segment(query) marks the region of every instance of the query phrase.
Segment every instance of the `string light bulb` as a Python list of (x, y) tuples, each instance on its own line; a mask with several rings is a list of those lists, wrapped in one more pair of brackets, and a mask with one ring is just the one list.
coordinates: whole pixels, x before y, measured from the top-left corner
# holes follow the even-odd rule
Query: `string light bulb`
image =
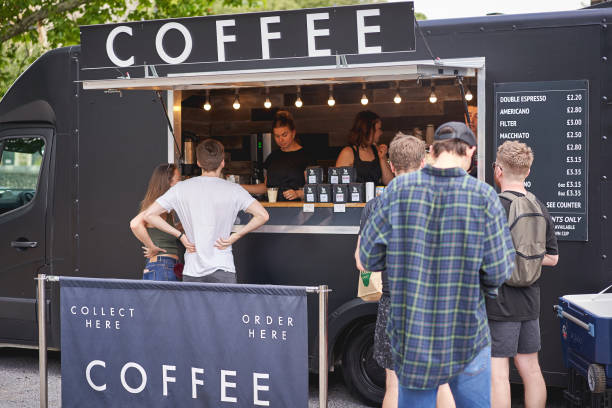
[(329, 87), (329, 97), (327, 102), (330, 107), (336, 106), (335, 105), (336, 102), (333, 96), (333, 85), (330, 84)]
[(435, 88), (433, 85), (431, 88), (431, 92), (429, 96), (429, 102), (433, 104), (436, 103), (438, 99), (436, 94), (435, 92)]
[(206, 111), (210, 111), (212, 107), (210, 103), (210, 91), (208, 90), (206, 90), (206, 98), (205, 102), (203, 106), (203, 109)]
[(369, 101), (366, 92), (366, 87), (365, 83), (362, 83), (362, 89), (363, 91), (362, 96), (360, 101), (363, 106), (367, 105)]
[(295, 102), (295, 106), (298, 108), (300, 108), (303, 106), (303, 102), (301, 99), (301, 90), (299, 86), (297, 88), (297, 98)]
[(264, 107), (267, 109), (270, 109), (272, 105), (272, 104), (269, 97), (269, 89), (270, 88), (266, 87), (266, 98), (264, 103)]
[(398, 104), (401, 103), (402, 99), (400, 94), (399, 81), (396, 81), (396, 93), (393, 99), (394, 103)]
[(241, 105), (239, 99), (239, 92), (237, 88), (235, 91), (235, 97), (232, 107), (236, 110), (240, 109)]
[(471, 101), (473, 99), (473, 95), (469, 89), (468, 87), (466, 94), (465, 92), (465, 97), (466, 101)]

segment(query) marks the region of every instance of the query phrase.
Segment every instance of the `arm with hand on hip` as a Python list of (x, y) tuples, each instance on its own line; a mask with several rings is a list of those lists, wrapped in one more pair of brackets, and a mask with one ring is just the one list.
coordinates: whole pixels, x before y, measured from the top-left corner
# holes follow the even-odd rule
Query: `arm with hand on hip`
[(190, 242), (186, 235), (179, 230), (168, 223), (160, 215), (168, 211), (155, 201), (144, 213), (144, 218), (147, 223), (162, 231), (174, 236), (181, 241), (181, 242), (185, 247), (187, 252), (195, 252), (196, 248), (194, 244)]
[(134, 235), (140, 242), (144, 244), (143, 248), (144, 252), (144, 256), (148, 258), (155, 256), (160, 252), (167, 252), (164, 249), (157, 247), (148, 234), (144, 217), (144, 211), (140, 213), (130, 221), (130, 227)]
[(265, 208), (257, 201), (253, 201), (245, 211), (252, 216), (251, 220), (239, 231), (232, 234), (227, 238), (218, 238), (215, 243), (215, 247), (218, 249), (225, 249), (232, 245), (241, 238), (250, 232), (258, 228), (264, 224), (269, 220), (269, 215)]

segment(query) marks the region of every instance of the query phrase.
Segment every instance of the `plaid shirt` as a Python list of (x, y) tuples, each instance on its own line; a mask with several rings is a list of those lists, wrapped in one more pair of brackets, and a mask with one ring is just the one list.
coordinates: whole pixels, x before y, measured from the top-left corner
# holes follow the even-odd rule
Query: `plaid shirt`
[(420, 171), (398, 176), (389, 185), (381, 197), (381, 202), (366, 224), (361, 236), (360, 258), (366, 270), (386, 270), (389, 276), (391, 295), (391, 306), (387, 329), (393, 350), (395, 370), (403, 387), (414, 389), (430, 389), (447, 382), (462, 371), (483, 347), (491, 345), (483, 292), (493, 293), (513, 272), (515, 253), (504, 210), (495, 191), (488, 185), (470, 176), (460, 168), (441, 169), (428, 166)]

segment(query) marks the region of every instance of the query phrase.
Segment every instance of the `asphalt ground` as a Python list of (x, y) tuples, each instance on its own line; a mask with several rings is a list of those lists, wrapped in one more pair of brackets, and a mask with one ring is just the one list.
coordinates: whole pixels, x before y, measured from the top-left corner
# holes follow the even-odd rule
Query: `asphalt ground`
[[(0, 348), (0, 408), (36, 408), (40, 406), (39, 391), (38, 351), (29, 349)], [(349, 393), (343, 382), (341, 371), (336, 371), (329, 374), (328, 403), (328, 408), (364, 408), (368, 406), (353, 395)], [(61, 385), (60, 352), (48, 352), (48, 407), (61, 407)], [(562, 389), (549, 387), (548, 394), (547, 408), (560, 408), (566, 406), (562, 394)], [(319, 408), (317, 375), (310, 375), (310, 381), (309, 408)], [(513, 401), (512, 408), (523, 407), (522, 400), (522, 385), (514, 383), (512, 387)]]

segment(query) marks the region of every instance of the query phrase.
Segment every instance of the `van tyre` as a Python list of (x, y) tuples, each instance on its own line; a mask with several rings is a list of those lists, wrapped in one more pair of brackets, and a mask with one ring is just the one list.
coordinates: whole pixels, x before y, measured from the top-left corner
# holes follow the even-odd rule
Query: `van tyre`
[(380, 406), (384, 397), (385, 385), (385, 372), (384, 368), (380, 367), (373, 357), (374, 347), (374, 339), (375, 323), (373, 322), (358, 327), (351, 331), (344, 346), (342, 362), (342, 369), (344, 380), (351, 393), (355, 394), (368, 403)]
[(590, 364), (588, 368), (587, 376), (588, 384), (589, 388), (592, 393), (601, 393), (606, 391), (606, 375), (605, 370), (603, 366), (598, 364)]

